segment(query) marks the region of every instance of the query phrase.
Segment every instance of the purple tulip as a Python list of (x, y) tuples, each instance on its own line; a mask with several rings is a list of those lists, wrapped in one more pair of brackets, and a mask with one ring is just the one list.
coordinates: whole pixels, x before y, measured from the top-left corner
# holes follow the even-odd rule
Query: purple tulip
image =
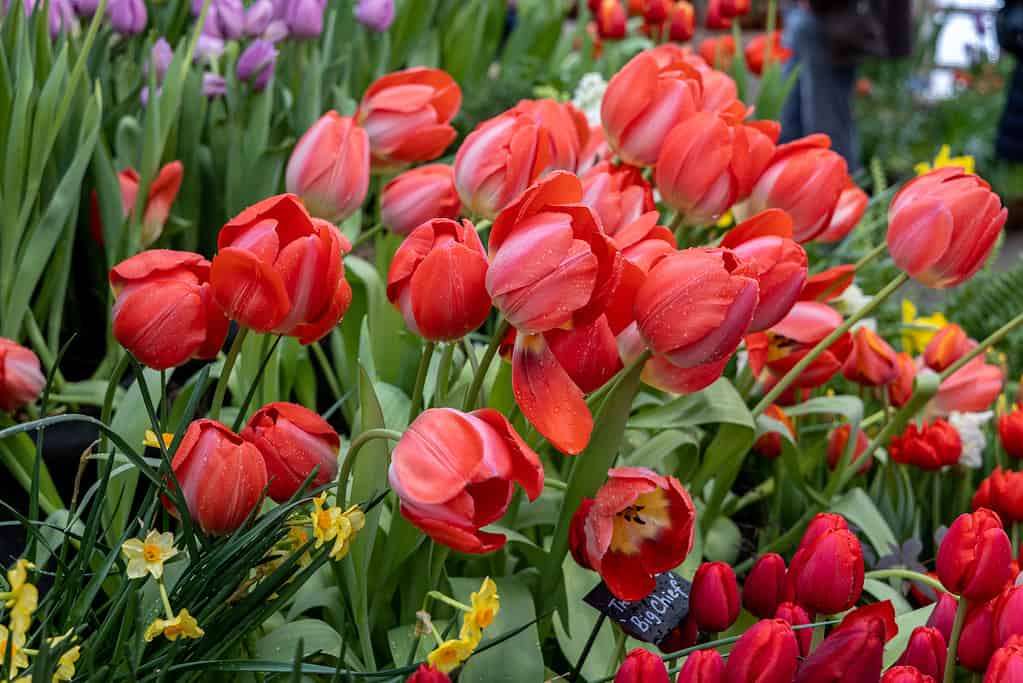
[(273, 19), (268, 25), (262, 35), (263, 39), (275, 44), (287, 38), (289, 34), (288, 24), (283, 19)]
[(393, 0), (359, 0), (355, 12), (357, 20), (368, 28), (378, 32), (384, 32), (389, 29), (395, 18), (395, 6)]
[(107, 12), (111, 25), (116, 32), (125, 36), (137, 35), (143, 31), (147, 23), (147, 10), (143, 0), (110, 0)]
[(259, 91), (264, 89), (272, 74), (277, 54), (276, 48), (268, 41), (259, 39), (252, 42), (240, 56), (237, 65), (237, 75), (239, 80), (250, 82), (254, 90)]
[(286, 15), (286, 20), (291, 35), (300, 38), (318, 38), (323, 30), (323, 18), (325, 6), (321, 0), (291, 0), (287, 6)]
[(225, 49), (225, 45), (222, 39), (204, 34), (200, 34), (197, 44), (193, 61), (197, 64), (207, 63), (220, 57), (223, 53)]
[(72, 0), (72, 5), (79, 17), (86, 19), (90, 18), (97, 12), (99, 5), (99, 0)]
[(226, 81), (224, 77), (218, 74), (210, 73), (203, 73), (202, 89), (203, 95), (210, 99), (223, 96), (226, 92)]
[(3, 13), (5, 14), (9, 12), (12, 4), (21, 4), (24, 10), (26, 16), (30, 16), (34, 10), (35, 0), (3, 0)]
[(71, 0), (51, 0), (49, 8), (49, 29), (51, 38), (55, 39), (60, 33), (63, 30), (73, 31), (77, 24), (77, 18)]
[(202, 30), (203, 34), (226, 40), (237, 40), (243, 36), (245, 24), (245, 9), (240, 0), (213, 0), (208, 11)]
[(156, 79), (157, 83), (162, 83), (174, 55), (173, 50), (165, 38), (161, 37), (153, 45), (149, 62), (144, 65), (144, 72), (148, 77), (148, 70), (151, 65), (155, 70)]
[(263, 34), (273, 18), (274, 8), (271, 0), (256, 0), (245, 12), (244, 31), (245, 35), (252, 37), (257, 37)]

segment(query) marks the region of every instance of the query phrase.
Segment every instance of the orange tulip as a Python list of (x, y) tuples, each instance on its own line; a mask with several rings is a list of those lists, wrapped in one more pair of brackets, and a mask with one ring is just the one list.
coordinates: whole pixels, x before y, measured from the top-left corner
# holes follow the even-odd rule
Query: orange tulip
[(334, 111), (329, 111), (304, 133), (297, 143), (287, 164), (285, 182), (288, 192), (299, 196), (310, 214), (325, 220), (338, 224), (356, 212), (364, 201), (368, 190), (370, 169), (370, 149), (366, 132), (349, 117), (342, 117)]
[[(723, 36), (706, 38), (700, 43), (699, 54), (709, 66), (719, 70), (726, 71), (730, 70), (735, 57), (736, 49), (734, 38), (728, 34)], [(708, 13), (708, 22), (711, 17)]]
[(923, 356), (924, 362), (928, 367), (937, 372), (941, 372), (953, 364), (976, 347), (976, 342), (970, 339), (962, 328), (954, 323), (946, 325), (937, 332), (925, 348)]
[(1003, 372), (1000, 367), (985, 363), (983, 356), (978, 356), (942, 382), (937, 393), (931, 401), (932, 414), (943, 416), (955, 411), (962, 412), (979, 412), (989, 408), (1001, 392), (1004, 382)]
[(449, 164), (429, 164), (400, 173), (384, 187), (380, 197), (381, 222), (399, 235), (407, 235), (420, 225), (434, 218), (456, 219), (461, 211), (462, 205), (454, 184), (454, 172)]
[(897, 375), (887, 388), (890, 400), (894, 406), (900, 407), (907, 403), (913, 392), (914, 383), (917, 372), (916, 362), (908, 353), (900, 352), (896, 357)]
[[(183, 178), (183, 164), (179, 161), (173, 161), (163, 166), (151, 183), (143, 214), (140, 244), (145, 248), (157, 241), (162, 233)], [(140, 177), (134, 168), (128, 168), (117, 174), (120, 186), (123, 213), (126, 218), (134, 213)]]
[[(828, 468), (834, 470), (837, 466), (847, 446), (851, 428), (847, 423), (833, 430), (829, 438), (826, 452)], [(855, 443), (848, 463), (853, 464), (863, 459), (861, 457), (870, 443), (862, 430), (857, 430)], [(873, 463), (872, 457), (860, 462), (858, 473), (863, 474), (869, 471)]]
[(624, 38), (626, 34), (627, 20), (625, 9), (619, 0), (602, 0), (596, 12), (596, 24), (599, 36), (604, 39), (615, 40)]
[(895, 351), (885, 340), (868, 328), (862, 327), (855, 331), (852, 338), (852, 348), (843, 365), (843, 377), (862, 386), (885, 386), (897, 378), (899, 370)]
[(692, 39), (695, 31), (695, 11), (693, 5), (686, 0), (678, 0), (672, 4), (669, 13), (669, 39), (678, 42), (686, 42)]
[(781, 31), (774, 31), (770, 36), (770, 57), (768, 62), (768, 34), (761, 34), (751, 39), (747, 44), (744, 51), (745, 60), (749, 71), (758, 76), (761, 76), (766, 65), (774, 62), (783, 63), (789, 60), (792, 55), (792, 51), (781, 44)]

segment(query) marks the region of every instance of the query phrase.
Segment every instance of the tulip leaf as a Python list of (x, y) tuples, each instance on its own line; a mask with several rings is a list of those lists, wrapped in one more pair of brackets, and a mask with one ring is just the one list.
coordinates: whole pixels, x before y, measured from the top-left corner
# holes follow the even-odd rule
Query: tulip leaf
[(703, 555), (707, 561), (720, 561), (730, 565), (737, 560), (742, 543), (742, 535), (737, 525), (730, 518), (723, 516), (718, 516), (706, 532), (703, 548)]
[(863, 587), (864, 591), (870, 594), (879, 601), (883, 601), (887, 600), (891, 602), (897, 615), (904, 614), (912, 611), (912, 608), (901, 592), (891, 586), (889, 583), (875, 579), (865, 579)]
[(863, 489), (857, 487), (847, 492), (831, 507), (832, 511), (842, 515), (850, 522), (860, 529), (873, 546), (879, 557), (887, 556), (899, 547), (895, 537), (883, 515), (879, 511), (874, 502)]
[(285, 624), (256, 641), (254, 648), (254, 655), (259, 658), (274, 660), (283, 660), (294, 654), (296, 645), (301, 641), (303, 645), (303, 655), (322, 653), (336, 657), (340, 656), (342, 641), (340, 636), (329, 624), (317, 619), (300, 619)]
[[(596, 573), (581, 567), (570, 557), (566, 557), (562, 565), (567, 601), (567, 610), (554, 616), (554, 629), (557, 640), (565, 659), (574, 665), (578, 660), (600, 614), (596, 609), (583, 601), (583, 597), (601, 582), (600, 577)], [(614, 628), (610, 621), (605, 620), (599, 631), (593, 646), (580, 672), (583, 680), (594, 680), (605, 676), (613, 664), (612, 659), (615, 655)]]
[(709, 424), (726, 423), (738, 425), (753, 430), (753, 419), (742, 397), (727, 379), (721, 378), (698, 393), (681, 396), (657, 407), (641, 411), (629, 423), (630, 428), (662, 430), (669, 428), (682, 428)]

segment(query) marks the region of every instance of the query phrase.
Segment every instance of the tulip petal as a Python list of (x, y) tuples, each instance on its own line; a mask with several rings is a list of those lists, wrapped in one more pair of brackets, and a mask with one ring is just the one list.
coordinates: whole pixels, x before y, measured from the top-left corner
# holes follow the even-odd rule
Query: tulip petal
[(936, 263), (948, 248), (954, 228), (953, 217), (944, 204), (938, 199), (926, 197), (918, 199), (890, 215), (890, 221), (887, 238), (889, 250), (896, 265), (912, 276), (921, 274)]
[(579, 388), (585, 393), (590, 393), (604, 384), (623, 367), (618, 351), (617, 343), (606, 317), (602, 316), (586, 327), (577, 327), (570, 330), (558, 329), (550, 330), (544, 333), (547, 342), (558, 361)]
[(486, 294), (485, 284), (488, 271), (488, 263), (483, 254), (458, 243), (452, 242), (433, 250), (424, 258), (411, 278), (409, 286), (411, 294), (411, 309), (420, 334), (428, 339), (458, 339), (480, 326), (485, 320), (491, 309), (491, 300)]
[(177, 366), (189, 359), (206, 340), (207, 309), (199, 290), (193, 284), (172, 281), (161, 284), (157, 292), (151, 287), (132, 288), (123, 293), (113, 319), (113, 333), (115, 338), (146, 366), (161, 370)]
[(506, 539), (505, 535), (486, 532), (468, 526), (458, 525), (451, 522), (437, 519), (426, 514), (421, 514), (414, 506), (408, 505), (403, 502), (400, 507), (401, 514), (411, 523), (438, 542), (453, 549), (464, 553), (479, 554), (492, 552), (504, 546)]
[(245, 326), (260, 332), (270, 331), (284, 319), (290, 307), (290, 302), (283, 280), (270, 264), (260, 260), (248, 250), (231, 247), (221, 248), (214, 259), (211, 270), (211, 283), (214, 299), (230, 318)]

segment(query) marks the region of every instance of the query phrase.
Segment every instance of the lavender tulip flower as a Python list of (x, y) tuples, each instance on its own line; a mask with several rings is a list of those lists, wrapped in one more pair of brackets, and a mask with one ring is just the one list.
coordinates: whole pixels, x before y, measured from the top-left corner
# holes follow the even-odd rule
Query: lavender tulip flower
[(210, 73), (203, 74), (202, 89), (203, 95), (210, 99), (223, 96), (226, 92), (226, 81), (224, 77), (218, 74)]
[(219, 58), (223, 53), (225, 49), (225, 44), (222, 39), (204, 34), (200, 34), (197, 44), (193, 61), (197, 64), (204, 64)]
[(251, 37), (257, 37), (263, 34), (267, 29), (273, 17), (274, 11), (273, 3), (269, 0), (257, 0), (248, 7), (245, 13), (244, 30), (245, 35)]
[(250, 82), (254, 90), (260, 91), (265, 88), (272, 74), (277, 54), (276, 48), (268, 41), (259, 39), (252, 42), (240, 56), (237, 65), (237, 75), (240, 80)]
[(51, 0), (49, 8), (49, 29), (51, 38), (56, 38), (62, 30), (75, 31), (78, 25), (76, 15), (71, 0)]
[(288, 3), (285, 17), (291, 35), (300, 38), (318, 38), (323, 30), (323, 25), (325, 4), (320, 0), (292, 0)]
[(357, 20), (367, 27), (377, 32), (384, 32), (389, 29), (395, 18), (395, 6), (393, 0), (359, 0), (355, 13)]
[(107, 13), (112, 27), (117, 33), (127, 36), (137, 35), (144, 30), (148, 19), (145, 3), (141, 0), (110, 0)]
[(144, 65), (144, 72), (148, 77), (148, 70), (150, 66), (155, 69), (156, 79), (157, 83), (162, 83), (174, 55), (173, 50), (165, 38), (161, 37), (154, 44), (151, 51), (150, 60)]

